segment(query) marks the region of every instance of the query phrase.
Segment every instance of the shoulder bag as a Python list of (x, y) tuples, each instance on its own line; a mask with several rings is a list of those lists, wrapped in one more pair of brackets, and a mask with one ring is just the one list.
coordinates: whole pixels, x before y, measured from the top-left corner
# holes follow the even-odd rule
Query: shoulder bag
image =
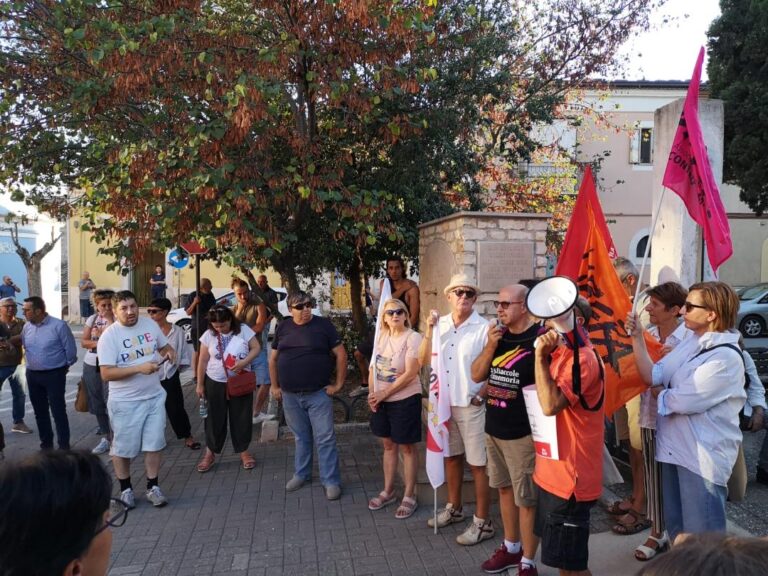
[[(256, 379), (256, 373), (244, 370), (233, 376), (227, 377), (226, 386), (227, 398), (245, 396), (253, 393), (255, 389)], [(218, 341), (222, 365), (226, 375), (227, 369), (224, 363), (224, 352), (223, 343), (220, 335), (218, 335)]]

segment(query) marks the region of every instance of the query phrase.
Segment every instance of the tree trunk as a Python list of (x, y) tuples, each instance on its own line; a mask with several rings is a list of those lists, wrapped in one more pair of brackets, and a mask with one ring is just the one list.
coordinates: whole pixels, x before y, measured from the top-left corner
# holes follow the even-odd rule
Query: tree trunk
[(9, 229), (16, 252), (21, 259), (26, 269), (27, 274), (28, 292), (30, 296), (42, 296), (41, 266), (43, 258), (49, 254), (63, 234), (62, 233), (55, 237), (55, 228), (51, 228), (51, 240), (45, 243), (42, 248), (31, 254), (27, 249), (22, 246), (19, 239), (18, 222), (14, 222), (13, 227)]
[(362, 278), (362, 262), (360, 257), (359, 250), (356, 249), (351, 261), (347, 273), (350, 285), (350, 294), (353, 326), (361, 337), (367, 333), (368, 329), (368, 324), (365, 311), (363, 296), (364, 284)]

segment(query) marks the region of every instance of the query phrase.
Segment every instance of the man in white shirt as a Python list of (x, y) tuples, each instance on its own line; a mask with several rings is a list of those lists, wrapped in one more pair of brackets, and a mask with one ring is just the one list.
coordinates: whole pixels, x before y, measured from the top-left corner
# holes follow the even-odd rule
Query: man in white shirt
[(139, 311), (135, 296), (132, 292), (125, 290), (116, 293), (113, 298), (113, 308), (116, 320), (99, 338), (97, 350), (102, 380), (110, 382), (109, 398), (107, 404), (109, 416), (113, 431), (111, 454), (116, 476), (120, 483), (121, 498), (129, 508), (135, 508), (135, 499), (130, 477), (130, 463), (141, 451), (145, 452), (145, 464), (147, 480), (147, 499), (156, 507), (164, 506), (168, 502), (158, 485), (158, 476), (161, 460), (161, 451), (165, 446), (165, 429), (166, 421), (165, 404), (166, 392), (161, 386), (159, 370), (165, 361), (175, 363), (176, 353), (157, 324), (151, 320), (139, 317)]
[[(451, 398), (451, 417), (448, 422), (449, 442), (445, 464), (449, 503), (437, 515), (437, 526), (441, 527), (464, 520), (461, 493), (465, 456), (474, 479), (476, 502), (476, 511), (473, 521), (465, 531), (457, 537), (457, 543), (464, 545), (473, 545), (494, 536), (494, 529), (489, 518), (489, 481), (486, 471), (485, 422), (485, 382), (474, 382), (471, 377), (472, 362), (481, 352), (487, 340), (489, 324), (473, 308), (480, 290), (463, 274), (453, 276), (444, 292), (451, 307), (451, 313), (439, 319), (441, 355), (445, 370)], [(436, 322), (437, 311), (432, 310), (427, 329), (419, 351), (421, 365), (428, 365), (431, 355), (433, 326)], [(430, 519), (427, 524), (434, 527), (434, 520)]]

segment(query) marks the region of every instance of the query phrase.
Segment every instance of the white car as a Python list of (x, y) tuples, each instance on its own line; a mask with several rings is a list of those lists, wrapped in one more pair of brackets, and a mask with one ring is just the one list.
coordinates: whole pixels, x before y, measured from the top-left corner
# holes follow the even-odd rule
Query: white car
[[(187, 341), (191, 343), (191, 318), (186, 312), (184, 306), (170, 311), (167, 317), (168, 322), (179, 326), (183, 328), (185, 332)], [(278, 311), (284, 316), (288, 316), (289, 312), (286, 301), (287, 295), (287, 291), (282, 288), (271, 288), (277, 293), (278, 299)], [(222, 304), (230, 308), (234, 306), (236, 299), (234, 292), (230, 292), (216, 299), (216, 304)], [(273, 334), (276, 322), (273, 318), (270, 328), (270, 335)], [(312, 309), (314, 315), (322, 315), (318, 307)]]

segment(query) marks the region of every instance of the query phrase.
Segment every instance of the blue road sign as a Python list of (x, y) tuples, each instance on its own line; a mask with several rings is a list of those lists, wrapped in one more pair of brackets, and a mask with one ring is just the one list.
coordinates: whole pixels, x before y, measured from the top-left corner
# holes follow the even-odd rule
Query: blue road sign
[(183, 268), (188, 265), (189, 260), (189, 256), (184, 250), (174, 249), (169, 255), (169, 264), (176, 268)]

